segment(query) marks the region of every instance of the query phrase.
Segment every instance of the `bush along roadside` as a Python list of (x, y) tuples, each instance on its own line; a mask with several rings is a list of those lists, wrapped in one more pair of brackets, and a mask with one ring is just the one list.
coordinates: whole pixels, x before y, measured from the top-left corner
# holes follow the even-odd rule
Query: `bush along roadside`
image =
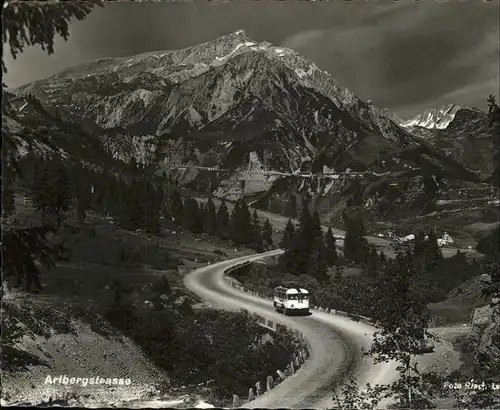
[[(371, 326), (376, 326), (376, 325), (371, 318), (361, 315), (336, 309), (326, 308), (319, 306), (314, 305), (309, 309), (321, 312), (330, 313), (334, 315), (342, 316), (346, 317), (350, 317), (352, 320), (362, 322)], [(240, 291), (256, 297), (268, 300), (273, 300), (273, 297), (268, 295), (245, 288), (242, 284), (235, 279), (228, 276), (225, 277), (227, 283), (232, 287)]]

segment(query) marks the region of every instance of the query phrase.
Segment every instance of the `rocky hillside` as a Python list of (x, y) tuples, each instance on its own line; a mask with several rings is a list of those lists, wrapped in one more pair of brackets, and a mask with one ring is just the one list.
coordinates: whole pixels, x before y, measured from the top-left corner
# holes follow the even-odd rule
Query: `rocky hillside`
[[(100, 317), (94, 318), (91, 322), (67, 315), (69, 307), (59, 301), (55, 302), (47, 295), (28, 295), (15, 291), (4, 294), (2, 309), (2, 327), (4, 332), (3, 349), (2, 405), (13, 406), (36, 405), (44, 403), (52, 403), (58, 405), (78, 405), (88, 407), (95, 407), (106, 403), (110, 405), (117, 405), (136, 398), (146, 399), (169, 384), (168, 375), (153, 363), (136, 344), (111, 327)], [(133, 379), (131, 385), (115, 385), (75, 386), (63, 388), (55, 384), (47, 383), (48, 374), (56, 379), (60, 375), (77, 376), (88, 375), (106, 378), (118, 376)]]

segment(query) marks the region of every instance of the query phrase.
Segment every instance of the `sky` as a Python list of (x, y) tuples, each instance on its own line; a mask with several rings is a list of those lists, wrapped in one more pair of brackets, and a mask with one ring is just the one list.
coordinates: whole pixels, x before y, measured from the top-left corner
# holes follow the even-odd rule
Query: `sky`
[(271, 1), (234, 0), (229, 2), (198, 1), (170, 3), (163, 2), (109, 3), (103, 8), (96, 8), (85, 20), (71, 22), (69, 40), (56, 39), (54, 55), (48, 55), (38, 47), (29, 47), (13, 61), (9, 51), (3, 52), (8, 71), (3, 81), (11, 88), (55, 74), (65, 68), (105, 57), (122, 57), (152, 51), (182, 49), (242, 29), (253, 39), (292, 48), (331, 74), (339, 84), (350, 89), (359, 97), (381, 108), (389, 108), (405, 120), (427, 109), (449, 104), (467, 105), (486, 110), (485, 101), (489, 94), (499, 95), (499, 0), (486, 1), (476, 0), (334, 0), (329, 2)]

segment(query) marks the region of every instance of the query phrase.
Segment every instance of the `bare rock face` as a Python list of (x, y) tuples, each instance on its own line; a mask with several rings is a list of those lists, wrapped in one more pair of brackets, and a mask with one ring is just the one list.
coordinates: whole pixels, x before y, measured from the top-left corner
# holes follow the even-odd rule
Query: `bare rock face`
[(483, 375), (485, 377), (491, 378), (492, 377), (496, 380), (500, 380), (500, 306), (498, 305), (493, 308), (490, 307), (490, 314), (484, 328), (480, 334), (476, 354), (476, 363), (477, 367)]
[(473, 313), (472, 321), (472, 325), (476, 328), (476, 332), (480, 327), (481, 330), (489, 324), (491, 320), (491, 316), (493, 310), (489, 305), (478, 308), (476, 308)]

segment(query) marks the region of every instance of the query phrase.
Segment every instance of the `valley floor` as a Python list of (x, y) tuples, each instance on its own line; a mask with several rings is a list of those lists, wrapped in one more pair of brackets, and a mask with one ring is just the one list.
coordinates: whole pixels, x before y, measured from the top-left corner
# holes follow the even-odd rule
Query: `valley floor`
[[(473, 237), (478, 232), (482, 232), (488, 229), (491, 225), (487, 224), (488, 228), (483, 225), (472, 225), (468, 228), (471, 233), (466, 241), (462, 241), (458, 246), (454, 245), (441, 247), (441, 249), (444, 257), (450, 257), (456, 254), (457, 250), (466, 253), (472, 257), (480, 257), (481, 255), (474, 248), (476, 242)], [(278, 244), (288, 222), (289, 218), (281, 215), (257, 209), (261, 223), (268, 218), (275, 232), (273, 238), (274, 242)], [(368, 242), (376, 247), (378, 253), (383, 251), (386, 256), (395, 257), (393, 246), (393, 242), (386, 238), (372, 235), (367, 236)], [(345, 231), (337, 228), (332, 228), (332, 233), (336, 236), (338, 245), (343, 247), (343, 239), (345, 236)], [(233, 208), (233, 204), (225, 201), (230, 213)], [(220, 200), (214, 199), (214, 203), (217, 208), (220, 206)], [(208, 199), (199, 197), (196, 199), (205, 203)], [(430, 227), (425, 225), (424, 230)]]

